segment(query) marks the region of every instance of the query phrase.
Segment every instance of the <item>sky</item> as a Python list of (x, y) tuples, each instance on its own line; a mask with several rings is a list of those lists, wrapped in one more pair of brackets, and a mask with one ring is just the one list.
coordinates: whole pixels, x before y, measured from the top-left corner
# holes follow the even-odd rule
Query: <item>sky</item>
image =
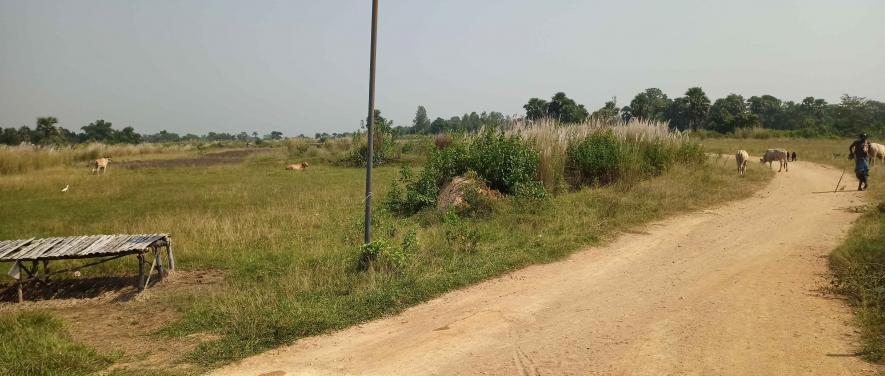
[[(796, 102), (809, 95), (836, 102), (843, 93), (885, 101), (885, 0), (747, 0), (743, 1), (685, 0), (654, 1), (380, 0), (376, 107), (396, 125), (410, 125), (418, 105), (425, 106), (431, 119), (484, 110), (523, 115), (522, 107), (530, 97), (548, 98), (560, 90), (592, 111), (614, 98), (623, 106), (644, 89), (657, 86), (671, 97), (681, 96), (690, 86), (701, 86), (712, 100), (733, 93), (749, 96), (767, 94)], [(122, 1), (0, 0), (0, 127), (33, 126), (38, 116), (56, 116), (60, 126), (75, 130), (99, 118), (112, 122), (115, 127), (133, 126), (141, 134), (165, 130), (180, 133), (279, 131), (289, 135), (355, 131), (367, 112), (370, 0), (284, 1)]]

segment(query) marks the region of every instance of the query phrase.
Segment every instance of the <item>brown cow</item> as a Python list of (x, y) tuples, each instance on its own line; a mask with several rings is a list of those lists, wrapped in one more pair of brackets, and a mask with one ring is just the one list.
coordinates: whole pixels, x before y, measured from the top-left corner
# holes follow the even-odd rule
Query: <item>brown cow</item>
[(111, 161), (111, 157), (105, 157), (103, 158), (97, 159), (91, 162), (90, 165), (92, 168), (92, 174), (104, 174), (108, 165)]
[(306, 162), (300, 162), (302, 163), (295, 164), (291, 164), (286, 166), (286, 170), (305, 170), (310, 165)]

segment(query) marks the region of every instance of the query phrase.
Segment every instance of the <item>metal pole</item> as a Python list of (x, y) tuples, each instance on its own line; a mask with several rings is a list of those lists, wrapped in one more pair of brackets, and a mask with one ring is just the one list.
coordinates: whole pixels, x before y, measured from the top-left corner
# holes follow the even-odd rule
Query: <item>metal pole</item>
[(364, 230), (364, 243), (369, 243), (371, 240), (371, 210), (372, 188), (373, 146), (374, 111), (375, 83), (375, 70), (376, 52), (377, 34), (378, 0), (372, 0), (371, 46), (370, 53), (369, 94), (368, 112), (366, 125), (368, 138), (367, 149), (367, 158), (366, 181)]

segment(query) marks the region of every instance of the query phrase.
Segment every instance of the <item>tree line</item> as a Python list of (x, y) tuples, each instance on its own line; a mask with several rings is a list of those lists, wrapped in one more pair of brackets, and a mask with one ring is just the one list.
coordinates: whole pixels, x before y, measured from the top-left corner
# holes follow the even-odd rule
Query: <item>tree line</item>
[(831, 104), (822, 98), (806, 97), (801, 102), (785, 101), (770, 95), (752, 96), (746, 99), (741, 95), (733, 94), (711, 101), (701, 87), (692, 87), (687, 90), (683, 96), (671, 99), (658, 88), (650, 88), (636, 95), (627, 106), (619, 108), (614, 100), (608, 102), (592, 114), (562, 93), (557, 93), (548, 101), (532, 97), (524, 107), (528, 119), (533, 120), (548, 117), (568, 123), (582, 122), (590, 118), (606, 121), (628, 121), (633, 118), (668, 122), (672, 128), (680, 130), (711, 131), (726, 134), (731, 133), (740, 128), (765, 128), (774, 130), (793, 131), (800, 136), (834, 135), (851, 136), (861, 132), (880, 134), (885, 134), (885, 103), (856, 96), (843, 95), (839, 103)]
[[(638, 94), (626, 106), (618, 107), (616, 99), (609, 101), (591, 113), (584, 105), (578, 103), (562, 92), (555, 93), (549, 100), (533, 97), (524, 106), (525, 118), (531, 121), (549, 117), (564, 123), (580, 123), (588, 120), (611, 121), (629, 121), (633, 118), (668, 122), (674, 130), (708, 131), (727, 134), (741, 128), (763, 128), (792, 132), (799, 136), (852, 136), (861, 132), (885, 135), (885, 103), (856, 96), (843, 95), (839, 103), (832, 104), (821, 98), (807, 97), (799, 102), (780, 99), (771, 95), (752, 96), (748, 98), (733, 93), (712, 102), (701, 87), (692, 87), (687, 90), (683, 96), (671, 98), (658, 88), (649, 88)], [(498, 112), (471, 113), (452, 117), (447, 120), (439, 117), (430, 122), (425, 106), (419, 106), (410, 127), (395, 127), (394, 132), (402, 134), (433, 134), (445, 132), (473, 132), (485, 126), (496, 125), (512, 119)]]
[(0, 129), (0, 144), (11, 145), (29, 144), (40, 145), (59, 145), (98, 142), (113, 144), (137, 144), (145, 142), (154, 143), (183, 142), (212, 141), (234, 141), (255, 142), (259, 143), (263, 140), (278, 140), (283, 138), (283, 132), (273, 131), (260, 138), (258, 132), (241, 132), (237, 134), (210, 132), (204, 135), (187, 134), (183, 135), (163, 130), (155, 134), (140, 135), (130, 126), (119, 129), (113, 128), (113, 123), (100, 119), (80, 128), (83, 132), (77, 133), (57, 125), (59, 120), (54, 117), (41, 117), (36, 120), (35, 128), (24, 126), (17, 128), (12, 127)]

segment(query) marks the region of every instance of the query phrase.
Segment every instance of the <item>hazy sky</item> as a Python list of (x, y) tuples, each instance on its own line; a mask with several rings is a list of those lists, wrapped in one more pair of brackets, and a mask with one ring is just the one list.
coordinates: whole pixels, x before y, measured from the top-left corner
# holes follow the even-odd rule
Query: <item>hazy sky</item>
[[(644, 88), (658, 87), (674, 98), (691, 86), (702, 86), (712, 100), (732, 92), (745, 95), (771, 94), (791, 101), (814, 95), (834, 102), (843, 93), (885, 100), (885, 0), (610, 1), (464, 0), (434, 1), (380, 0), (377, 106), (398, 125), (409, 125), (418, 104), (425, 105), (431, 117), (448, 117), (472, 111), (494, 110), (509, 114), (524, 113), (521, 107), (531, 96), (548, 97), (561, 90), (593, 111), (615, 95), (622, 106)], [(286, 134), (355, 131), (366, 114), (370, 0), (284, 1), (88, 1), (0, 0), (0, 126), (34, 125), (35, 117), (53, 115), (67, 128), (76, 129), (98, 118), (112, 121), (116, 127), (131, 125), (142, 134), (164, 129), (184, 133), (257, 131), (262, 134), (278, 129)]]

